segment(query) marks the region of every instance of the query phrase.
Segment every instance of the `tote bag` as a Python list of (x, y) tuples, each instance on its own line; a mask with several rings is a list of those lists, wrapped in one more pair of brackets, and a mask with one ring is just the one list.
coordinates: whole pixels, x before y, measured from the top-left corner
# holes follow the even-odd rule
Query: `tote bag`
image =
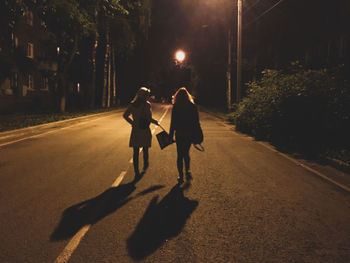
[(160, 132), (161, 133), (156, 134), (156, 137), (160, 146), (161, 149), (163, 149), (173, 143), (173, 142), (170, 136), (165, 130), (162, 126), (158, 125), (164, 130)]

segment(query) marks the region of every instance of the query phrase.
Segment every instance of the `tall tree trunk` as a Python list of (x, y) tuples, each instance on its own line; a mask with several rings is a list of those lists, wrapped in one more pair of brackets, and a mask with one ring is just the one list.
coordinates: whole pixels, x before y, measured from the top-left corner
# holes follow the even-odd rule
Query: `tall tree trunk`
[(113, 95), (113, 102), (112, 100), (113, 105), (115, 105), (117, 104), (116, 95), (116, 71), (115, 50), (113, 46), (112, 51), (111, 57), (112, 63), (112, 79)]
[(97, 32), (95, 35), (94, 44), (91, 56), (92, 64), (92, 72), (91, 83), (89, 86), (89, 108), (93, 108), (95, 107), (96, 95), (96, 58), (97, 40), (97, 34), (98, 36)]
[(102, 107), (106, 107), (109, 108), (110, 106), (110, 44), (109, 27), (107, 22), (106, 39), (106, 49), (104, 63), (104, 85), (102, 101)]
[(107, 64), (108, 62), (107, 75), (108, 82), (107, 93), (107, 107), (110, 108), (111, 106), (111, 88), (112, 84), (111, 77), (111, 61), (112, 57), (111, 52), (110, 33), (109, 28), (107, 33), (108, 39), (108, 46), (107, 51), (108, 57)]
[(103, 10), (99, 9), (97, 16), (98, 23), (97, 28), (98, 32), (96, 52), (96, 100), (95, 102), (97, 107), (99, 108), (103, 107), (103, 94), (105, 86), (105, 64), (106, 44), (105, 15), (104, 16)]
[(60, 68), (61, 68), (60, 72), (58, 72), (58, 80), (59, 80), (58, 84), (61, 91), (60, 103), (59, 107), (61, 113), (64, 113), (66, 109), (67, 101), (67, 95), (68, 91), (67, 82), (69, 69), (72, 63), (76, 53), (78, 49), (78, 38), (76, 35), (74, 38), (74, 42), (73, 47), (70, 53), (66, 63), (62, 64)]

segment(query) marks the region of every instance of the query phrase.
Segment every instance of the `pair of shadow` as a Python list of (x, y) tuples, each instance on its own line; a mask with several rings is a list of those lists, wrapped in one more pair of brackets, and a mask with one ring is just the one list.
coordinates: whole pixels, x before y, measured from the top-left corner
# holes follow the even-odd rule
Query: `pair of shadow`
[(63, 212), (61, 220), (59, 224), (51, 235), (50, 238), (51, 241), (57, 241), (72, 238), (83, 226), (94, 224), (123, 206), (133, 199), (147, 194), (165, 187), (161, 185), (156, 185), (149, 188), (132, 197), (129, 196), (136, 190), (134, 181), (130, 183), (124, 184), (117, 187), (111, 187), (101, 194), (91, 199), (79, 203), (68, 208)]
[(168, 240), (178, 235), (182, 230), (185, 225), (187, 220), (197, 207), (198, 205), (198, 201), (189, 199), (184, 196), (184, 191), (190, 187), (190, 183), (187, 182), (184, 186), (177, 184), (171, 190), (163, 199), (158, 202), (158, 196), (155, 196), (150, 202), (143, 216), (132, 235), (131, 235), (127, 241), (127, 246), (130, 256), (135, 260), (141, 260), (154, 252), (163, 244)]
[[(198, 207), (198, 201), (189, 199), (184, 196), (184, 191), (190, 187), (190, 183), (188, 182), (182, 186), (178, 184), (174, 186), (166, 196), (158, 202), (159, 197), (155, 196), (151, 201), (138, 225), (127, 241), (127, 246), (130, 256), (136, 260), (141, 260), (154, 252), (164, 243), (168, 240), (178, 235), (182, 230), (187, 220), (193, 212)], [(139, 193), (133, 197), (129, 197), (136, 189), (134, 181), (133, 182), (110, 188), (101, 194), (95, 197), (72, 206), (66, 209), (63, 213), (61, 220), (59, 224), (51, 235), (50, 240), (55, 241), (68, 239), (74, 236), (83, 226), (94, 224), (108, 215), (114, 212), (135, 198), (154, 192), (164, 187), (161, 185), (155, 185)]]

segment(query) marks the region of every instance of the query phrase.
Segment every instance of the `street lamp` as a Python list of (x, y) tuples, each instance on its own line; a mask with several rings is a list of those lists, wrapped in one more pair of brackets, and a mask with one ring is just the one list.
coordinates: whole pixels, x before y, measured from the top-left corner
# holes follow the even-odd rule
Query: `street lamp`
[[(242, 64), (242, 1), (244, 0), (237, 0), (237, 73), (236, 78), (237, 76), (236, 87), (236, 102), (239, 103), (241, 99), (241, 86)], [(231, 109), (231, 63), (231, 31), (229, 28), (228, 33), (228, 56), (227, 79), (227, 103), (228, 109)]]
[(236, 102), (239, 103), (241, 99), (241, 87), (242, 67), (242, 0), (237, 0), (238, 13), (237, 22), (237, 78), (236, 97)]
[(181, 63), (183, 62), (186, 57), (186, 55), (184, 51), (182, 50), (177, 50), (175, 54), (175, 58), (176, 62)]

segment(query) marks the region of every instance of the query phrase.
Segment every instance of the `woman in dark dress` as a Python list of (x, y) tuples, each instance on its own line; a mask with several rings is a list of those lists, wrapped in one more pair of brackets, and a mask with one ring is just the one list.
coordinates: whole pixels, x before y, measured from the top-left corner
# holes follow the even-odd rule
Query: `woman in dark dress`
[(178, 89), (173, 98), (173, 106), (171, 118), (170, 132), (170, 137), (173, 139), (175, 132), (175, 136), (177, 148), (177, 166), (179, 174), (178, 180), (179, 184), (183, 182), (183, 162), (185, 165), (185, 172), (187, 180), (192, 179), (190, 168), (190, 159), (189, 152), (191, 145), (192, 141), (192, 137), (195, 129), (199, 123), (199, 116), (197, 108), (190, 93), (189, 93), (185, 87), (181, 87), (183, 88)]

